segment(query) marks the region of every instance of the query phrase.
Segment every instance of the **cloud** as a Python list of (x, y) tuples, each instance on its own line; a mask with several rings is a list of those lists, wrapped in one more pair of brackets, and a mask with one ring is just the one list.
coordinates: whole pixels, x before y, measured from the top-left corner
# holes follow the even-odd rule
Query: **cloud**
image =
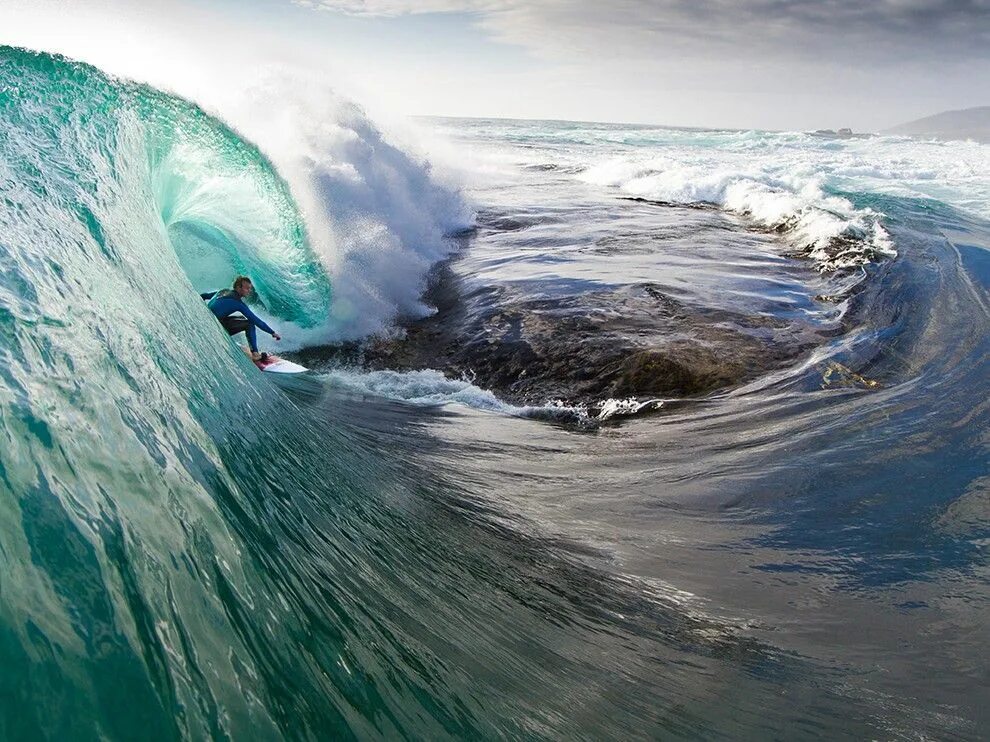
[(367, 16), (394, 17), (404, 15), (455, 12), (485, 12), (499, 10), (514, 3), (495, 0), (420, 0), (416, 2), (405, 2), (401, 0), (293, 0), (294, 4), (301, 6), (341, 12), (352, 15)]
[(392, 17), (428, 13), (460, 13), (476, 15), (478, 24), (499, 41), (522, 46), (539, 54), (564, 59), (605, 52), (612, 58), (631, 61), (715, 57), (751, 60), (788, 58), (810, 60), (825, 56), (854, 65), (867, 61), (906, 62), (936, 59), (955, 61), (990, 59), (990, 0), (695, 0), (613, 0), (607, 3), (565, 0), (294, 0), (297, 4), (355, 15)]

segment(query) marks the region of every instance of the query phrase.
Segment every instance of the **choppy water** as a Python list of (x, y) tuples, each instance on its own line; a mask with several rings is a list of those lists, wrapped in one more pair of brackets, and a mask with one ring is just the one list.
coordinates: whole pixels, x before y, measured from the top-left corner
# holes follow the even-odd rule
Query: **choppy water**
[[(798, 134), (710, 132), (536, 122), (436, 121), (429, 125), (450, 139), (478, 217), (472, 236), (444, 240), (461, 225), (463, 198), (351, 109), (333, 123), (343, 144), (302, 172), (287, 173), (236, 132), (192, 104), (54, 57), (0, 47), (0, 701), (1, 738), (654, 737), (766, 737), (979, 738), (986, 729), (990, 460), (987, 455), (990, 246), (990, 157), (985, 146), (885, 139), (829, 141)], [(598, 318), (637, 349), (669, 343), (640, 300), (644, 285), (717, 330), (789, 350), (775, 362), (750, 363), (736, 381), (696, 395), (668, 395), (659, 410), (594, 429), (530, 416), (548, 402), (423, 370), (335, 368), (290, 384), (259, 374), (224, 336), (196, 294), (243, 270), (256, 280), (264, 313), (300, 348), (353, 337), (423, 314), (418, 298), (428, 265), (454, 248), (455, 332), (513, 310), (526, 322)], [(679, 340), (689, 349), (715, 342), (686, 325)]]

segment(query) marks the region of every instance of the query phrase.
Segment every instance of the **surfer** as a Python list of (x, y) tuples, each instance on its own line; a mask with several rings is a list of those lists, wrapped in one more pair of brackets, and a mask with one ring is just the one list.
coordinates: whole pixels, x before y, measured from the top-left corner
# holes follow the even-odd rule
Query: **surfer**
[(245, 331), (250, 348), (252, 360), (258, 361), (263, 358), (257, 347), (256, 327), (269, 334), (277, 341), (281, 339), (280, 335), (250, 310), (244, 300), (253, 290), (252, 280), (246, 276), (236, 276), (232, 288), (200, 294), (201, 298), (208, 301), (208, 307), (231, 336)]

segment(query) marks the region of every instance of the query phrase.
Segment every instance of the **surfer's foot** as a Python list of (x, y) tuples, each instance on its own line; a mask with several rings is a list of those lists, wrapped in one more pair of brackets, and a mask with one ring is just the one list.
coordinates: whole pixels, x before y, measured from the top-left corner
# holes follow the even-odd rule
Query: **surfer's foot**
[(258, 361), (263, 360), (263, 354), (257, 351), (252, 351), (251, 353), (251, 357), (253, 361)]

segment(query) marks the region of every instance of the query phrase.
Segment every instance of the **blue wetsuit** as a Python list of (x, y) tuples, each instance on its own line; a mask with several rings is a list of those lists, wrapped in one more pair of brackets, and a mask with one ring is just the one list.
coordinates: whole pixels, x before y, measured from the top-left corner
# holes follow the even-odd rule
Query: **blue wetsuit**
[[(208, 301), (208, 306), (231, 336), (243, 331), (246, 335), (252, 352), (257, 352), (257, 346), (256, 327), (273, 336), (277, 333), (252, 312), (233, 290), (228, 289), (201, 294), (201, 298)], [(235, 313), (240, 313), (245, 319), (231, 317)]]

